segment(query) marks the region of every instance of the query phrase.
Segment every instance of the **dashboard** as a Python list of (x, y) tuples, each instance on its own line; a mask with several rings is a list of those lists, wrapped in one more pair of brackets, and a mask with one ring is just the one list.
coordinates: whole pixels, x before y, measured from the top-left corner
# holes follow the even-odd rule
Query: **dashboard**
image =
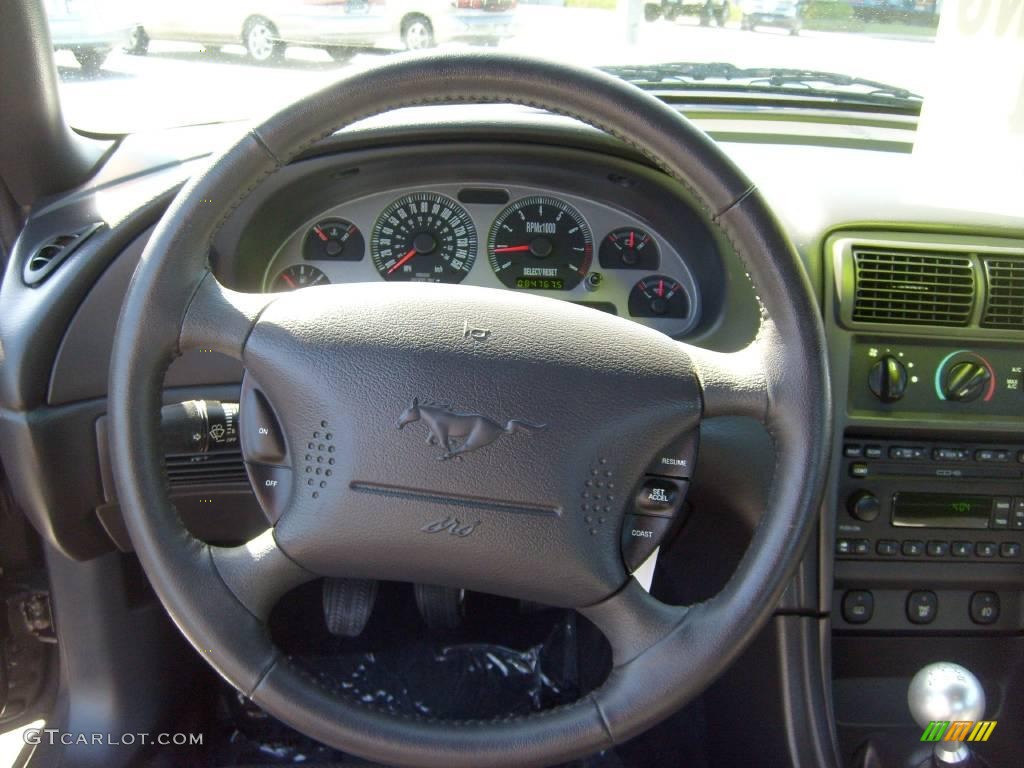
[[(681, 185), (632, 160), (580, 149), (495, 143), (441, 144), (429, 147), (407, 146), (368, 149), (307, 159), (279, 171), (272, 184), (261, 185), (242, 204), (214, 240), (214, 267), (223, 282), (239, 290), (273, 292), (326, 283), (429, 281), (464, 284), (534, 294), (577, 303), (639, 323), (672, 337), (737, 349), (752, 338), (757, 328), (756, 303), (749, 283), (731, 247), (707, 223), (707, 215)], [(722, 310), (732, 301), (747, 303), (725, 327)]]
[(663, 235), (633, 213), (580, 195), (535, 186), (504, 184), (482, 179), (422, 188), (396, 188), (352, 200), (317, 213), (291, 235), (269, 261), (261, 284), (266, 291), (290, 290), (309, 285), (383, 280), (459, 283), (540, 294), (571, 301), (634, 320), (679, 338), (696, 326), (701, 314), (701, 294), (681, 251), (686, 245)]
[[(1006, 669), (1019, 669), (1024, 621), (1024, 384), (1023, 327), (999, 319), (1020, 312), (1024, 230), (1021, 218), (923, 202), (929, 178), (909, 154), (861, 149), (722, 141), (723, 148), (759, 184), (794, 242), (822, 304), (836, 408), (832, 463), (817, 543), (782, 604), (778, 624), (800, 625), (779, 641), (786, 654), (819, 654), (835, 708), (841, 752), (847, 756), (883, 722), (905, 720), (906, 682), (924, 662), (946, 657), (973, 665), (991, 690), (1011, 686)], [(267, 292), (320, 283), (435, 280), (529, 293), (590, 305), (710, 350), (740, 349), (756, 334), (760, 310), (739, 257), (708, 223), (712, 217), (686, 190), (621, 147), (588, 131), (525, 112), (499, 130), (491, 119), (333, 137), (252, 191), (216, 234), (210, 258), (220, 280), (238, 290)], [(1, 368), (3, 458), (19, 501), (50, 541), (76, 557), (95, 557), (116, 542), (119, 514), (105, 454), (106, 370), (120, 300), (153, 226), (203, 154), (238, 129), (207, 127), (174, 132), (177, 156), (168, 161), (168, 136), (127, 138), (94, 187), (38, 208), (25, 227), (2, 287), (5, 366)], [(695, 512), (675, 562), (679, 584), (705, 586), (733, 552), (737, 561), (759, 516), (763, 481), (771, 475), (771, 445), (754, 425), (711, 419), (702, 428), (699, 479), (687, 497)], [(210, 541), (233, 541), (261, 521), (238, 455), (205, 462), (179, 455), (167, 464), (176, 506), (198, 536)], [(174, 363), (165, 381), (169, 403), (194, 398), (237, 400), (241, 368), (213, 353), (189, 353)], [(24, 283), (21, 270), (41, 245), (89, 227), (119, 200), (127, 207), (116, 225), (102, 228), (35, 286)], [(865, 679), (893, 708), (864, 699)], [(904, 268), (875, 275), (878, 256)], [(1000, 730), (1022, 721), (1001, 710)], [(898, 180), (899, 188), (880, 189), (879, 179)], [(680, 588), (679, 600), (703, 599)]]

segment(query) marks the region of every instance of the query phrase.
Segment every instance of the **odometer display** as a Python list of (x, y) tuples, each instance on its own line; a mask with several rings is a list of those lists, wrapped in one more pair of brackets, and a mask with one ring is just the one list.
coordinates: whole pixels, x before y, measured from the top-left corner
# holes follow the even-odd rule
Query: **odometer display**
[(477, 236), (475, 226), (465, 209), (449, 197), (435, 193), (425, 192), (406, 195), (392, 202), (379, 216), (373, 228), (370, 246), (372, 260), (378, 272), (387, 281), (421, 281), (455, 283), (461, 282), (473, 265), (477, 250)]
[(548, 290), (570, 290), (578, 285), (590, 269), (593, 256), (593, 244), (591, 232), (581, 214), (566, 202), (551, 197), (535, 196), (521, 199), (506, 207), (493, 222), (488, 241), (488, 257), (492, 268), (503, 284), (510, 288)]

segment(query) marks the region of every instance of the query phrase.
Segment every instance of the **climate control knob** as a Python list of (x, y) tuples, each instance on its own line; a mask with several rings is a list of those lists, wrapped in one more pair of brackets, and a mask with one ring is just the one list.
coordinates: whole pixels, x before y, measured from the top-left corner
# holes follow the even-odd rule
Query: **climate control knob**
[(878, 518), (881, 510), (881, 504), (878, 498), (873, 494), (867, 491), (859, 491), (849, 497), (847, 504), (847, 508), (851, 516), (863, 522), (871, 522)]
[(890, 403), (900, 400), (905, 393), (908, 377), (906, 367), (894, 355), (883, 355), (874, 363), (869, 371), (868, 382), (870, 390), (881, 402)]
[(951, 365), (945, 373), (942, 383), (942, 391), (947, 400), (963, 402), (970, 402), (975, 400), (983, 394), (991, 381), (992, 371), (983, 363), (971, 360), (965, 360)]

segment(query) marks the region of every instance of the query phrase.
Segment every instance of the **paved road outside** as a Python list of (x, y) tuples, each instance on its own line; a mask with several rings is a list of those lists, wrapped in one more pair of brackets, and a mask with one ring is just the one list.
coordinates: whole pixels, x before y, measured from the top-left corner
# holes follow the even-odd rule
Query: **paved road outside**
[[(517, 11), (517, 34), (500, 42), (500, 49), (541, 55), (582, 64), (650, 63), (660, 61), (726, 61), (742, 66), (777, 66), (822, 69), (889, 82), (919, 92), (926, 89), (933, 66), (934, 47), (929, 38), (804, 30), (797, 38), (774, 28), (745, 33), (734, 23), (723, 28), (699, 26), (695, 18), (641, 24), (637, 44), (627, 45), (623, 18), (615, 12), (522, 5)], [(129, 130), (254, 117), (266, 114), (290, 101), (335, 79), (346, 67), (366, 65), (389, 53), (385, 50), (360, 53), (349, 64), (334, 63), (323, 50), (290, 48), (283, 63), (265, 67), (248, 63), (241, 46), (228, 46), (218, 52), (209, 52), (194, 44), (153, 42), (147, 56), (131, 56), (117, 50), (109, 56), (100, 75), (85, 79), (69, 51), (56, 53), (63, 86), (64, 105), (72, 124), (95, 130), (114, 129)]]

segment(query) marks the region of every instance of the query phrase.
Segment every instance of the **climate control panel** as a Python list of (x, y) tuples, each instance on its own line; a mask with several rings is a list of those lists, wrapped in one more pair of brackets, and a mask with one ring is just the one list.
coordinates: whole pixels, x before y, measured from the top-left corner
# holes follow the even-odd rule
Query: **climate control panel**
[(961, 413), (972, 416), (1016, 417), (1024, 420), (1024, 348), (1018, 345), (1009, 346), (983, 345), (959, 347), (916, 340), (909, 342), (863, 337), (852, 345), (848, 402), (853, 413), (876, 414), (932, 414), (944, 417)]

